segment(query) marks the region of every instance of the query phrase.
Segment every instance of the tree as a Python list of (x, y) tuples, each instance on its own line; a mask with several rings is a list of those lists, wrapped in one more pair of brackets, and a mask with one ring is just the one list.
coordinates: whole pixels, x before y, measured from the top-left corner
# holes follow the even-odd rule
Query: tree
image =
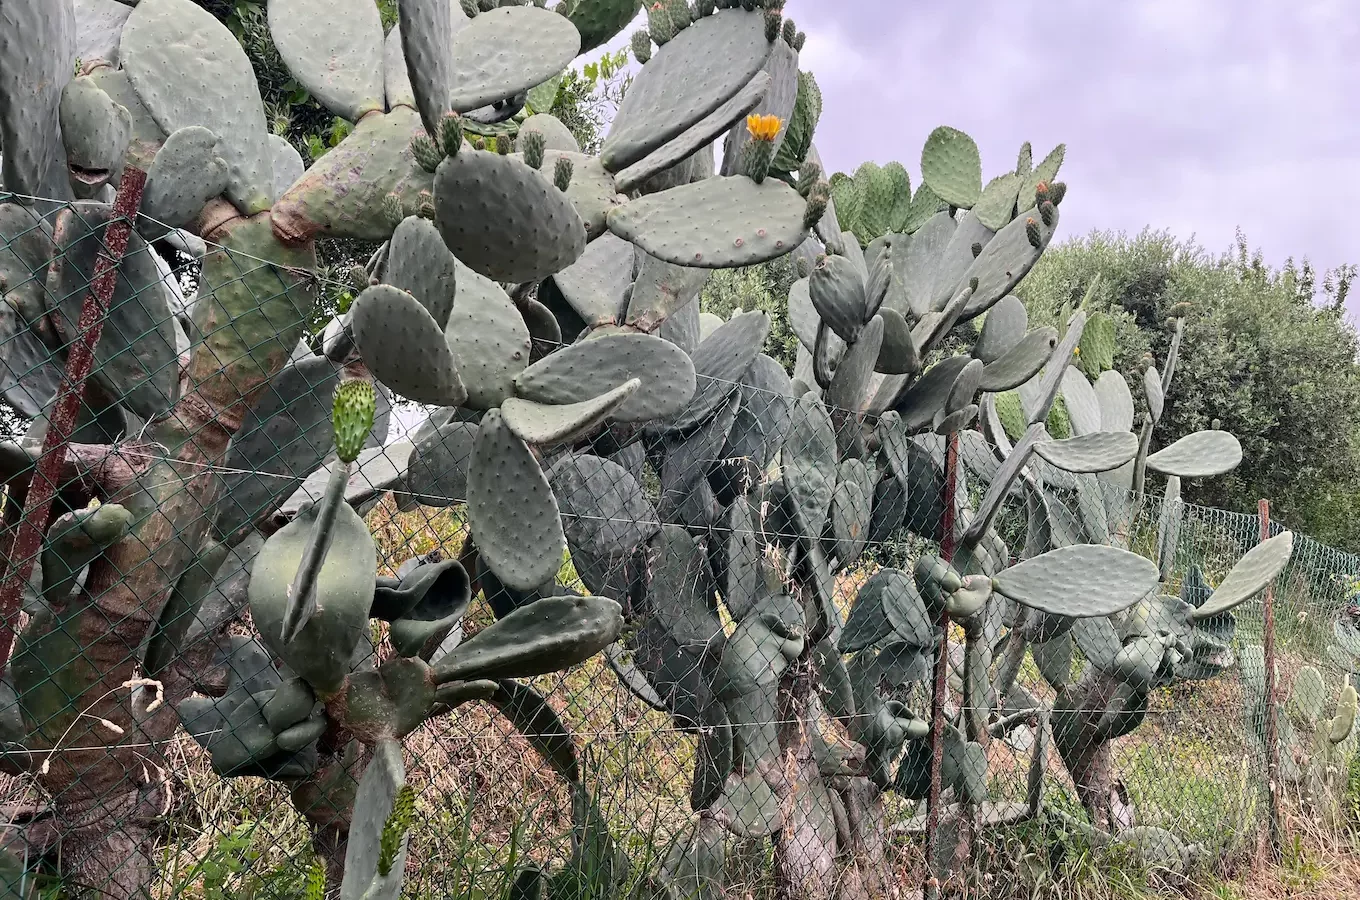
[(1245, 512), (1253, 511), (1259, 498), (1269, 498), (1277, 517), (1325, 541), (1349, 548), (1360, 548), (1360, 526), (1349, 513), (1360, 493), (1360, 366), (1356, 365), (1360, 341), (1342, 309), (1353, 269), (1345, 266), (1318, 279), (1308, 262), (1273, 269), (1239, 234), (1233, 251), (1214, 256), (1192, 241), (1179, 241), (1164, 232), (1145, 230), (1135, 237), (1099, 231), (1046, 253), (1019, 291), (1035, 321), (1052, 322), (1065, 304), (1077, 305), (1098, 273), (1101, 281), (1088, 305), (1111, 313), (1116, 321), (1116, 368), (1132, 378), (1146, 352), (1163, 359), (1172, 335), (1163, 322), (1177, 304), (1190, 304), (1176, 377), (1179, 387), (1155, 435), (1162, 446), (1175, 436), (1210, 427), (1215, 420), (1241, 440), (1245, 462), (1232, 475), (1185, 487), (1188, 500)]
[(785, 256), (765, 264), (739, 269), (715, 271), (700, 295), (700, 311), (712, 313), (726, 321), (737, 310), (765, 312), (770, 320), (770, 329), (763, 351), (776, 360), (788, 371), (793, 371), (799, 342), (789, 321), (787, 300), (789, 289), (797, 276), (796, 268), (790, 256)]

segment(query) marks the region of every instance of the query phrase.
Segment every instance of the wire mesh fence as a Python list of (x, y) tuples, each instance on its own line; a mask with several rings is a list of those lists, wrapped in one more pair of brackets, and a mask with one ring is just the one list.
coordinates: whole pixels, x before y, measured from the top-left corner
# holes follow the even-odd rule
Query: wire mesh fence
[[(241, 219), (199, 249), (171, 230), (149, 245), (141, 221), (121, 259), (74, 422), (46, 423), (83, 332), (106, 233), (119, 219), (107, 204), (2, 204), (0, 387), (17, 423), (3, 450), (5, 584), (19, 589), (0, 712), (6, 772), (3, 875), (18, 895), (254, 897), (370, 896), (339, 885), (359, 869), (416, 897), (550, 896), (882, 896), (1006, 889), (1066, 852), (1122, 853), (1173, 875), (1250, 855), (1264, 838), (1272, 802), (1343, 828), (1355, 742), (1343, 689), (1360, 654), (1355, 598), (1360, 560), (1300, 536), (1272, 590), (1276, 692), (1269, 698), (1263, 594), (1210, 616), (1214, 594), (1262, 537), (1260, 517), (1192, 506), (1171, 492), (1130, 491), (1128, 459), (1097, 474), (1068, 471), (1038, 457), (1007, 473), (1014, 447), (990, 443), (969, 417), (914, 421), (910, 405), (839, 409), (837, 387), (763, 357), (754, 315), (705, 323), (695, 301), (660, 327), (695, 386), (665, 417), (646, 415), (672, 362), (643, 354), (609, 388), (640, 381), (613, 397), (552, 395), (553, 358), (619, 375), (580, 347), (607, 337), (555, 339), (533, 319), (541, 311), (567, 322), (552, 283), (511, 293), (463, 275), (444, 333), (461, 367), (467, 403), (414, 405), (379, 384), (362, 448), (342, 459), (335, 396), (341, 383), (372, 381), (347, 320), (316, 313), (318, 295), (354, 293)], [(1139, 556), (1078, 556), (1037, 590), (1020, 584), (1023, 562), (1093, 544)], [(52, 479), (51, 523), (35, 522), (29, 498), (39, 477)], [(311, 552), (315, 603), (292, 602)], [(26, 523), (42, 530), (39, 549), (19, 553)]]

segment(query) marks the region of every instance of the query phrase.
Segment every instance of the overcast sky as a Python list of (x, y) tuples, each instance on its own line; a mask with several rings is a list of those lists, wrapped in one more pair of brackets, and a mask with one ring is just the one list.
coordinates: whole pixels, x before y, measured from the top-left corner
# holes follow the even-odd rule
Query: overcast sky
[[(1230, 249), (1238, 226), (1274, 265), (1308, 256), (1319, 270), (1360, 260), (1360, 3), (1355, 0), (1126, 0), (788, 0), (786, 11), (809, 36), (799, 65), (814, 72), (826, 100), (816, 142), (829, 169), (850, 171), (862, 161), (901, 161), (916, 179), (923, 140), (938, 124), (958, 127), (978, 140), (986, 179), (1012, 168), (1021, 142), (1032, 141), (1036, 162), (1060, 141), (1068, 146), (1061, 177), (1069, 186), (1059, 237), (1080, 235), (1097, 228), (1137, 232), (1147, 224), (1197, 241), (1213, 253)], [(1360, 295), (1350, 305), (1360, 313)]]

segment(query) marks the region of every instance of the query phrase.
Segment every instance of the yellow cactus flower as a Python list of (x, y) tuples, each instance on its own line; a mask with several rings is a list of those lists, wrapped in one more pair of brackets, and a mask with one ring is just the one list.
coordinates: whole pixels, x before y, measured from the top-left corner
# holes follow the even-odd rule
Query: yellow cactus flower
[(777, 136), (782, 123), (778, 116), (772, 115), (761, 115), (755, 114), (748, 116), (747, 123), (748, 130), (754, 140), (760, 141), (773, 142)]

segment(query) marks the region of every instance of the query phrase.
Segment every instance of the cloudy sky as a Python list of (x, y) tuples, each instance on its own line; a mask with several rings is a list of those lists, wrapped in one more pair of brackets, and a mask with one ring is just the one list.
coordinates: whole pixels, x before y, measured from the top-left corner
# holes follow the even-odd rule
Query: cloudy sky
[(1021, 142), (1032, 141), (1036, 161), (1060, 141), (1068, 146), (1060, 178), (1069, 184), (1061, 233), (1077, 236), (1098, 228), (1135, 232), (1147, 225), (1192, 237), (1213, 253), (1230, 249), (1238, 226), (1271, 263), (1308, 256), (1320, 270), (1360, 259), (1360, 4), (1353, 0), (974, 0), (788, 0), (787, 12), (808, 35), (800, 66), (815, 73), (826, 102), (816, 141), (828, 168), (850, 171), (863, 160), (901, 161), (916, 178), (921, 144), (934, 126), (950, 125), (970, 133), (980, 145), (986, 179), (1012, 168)]

